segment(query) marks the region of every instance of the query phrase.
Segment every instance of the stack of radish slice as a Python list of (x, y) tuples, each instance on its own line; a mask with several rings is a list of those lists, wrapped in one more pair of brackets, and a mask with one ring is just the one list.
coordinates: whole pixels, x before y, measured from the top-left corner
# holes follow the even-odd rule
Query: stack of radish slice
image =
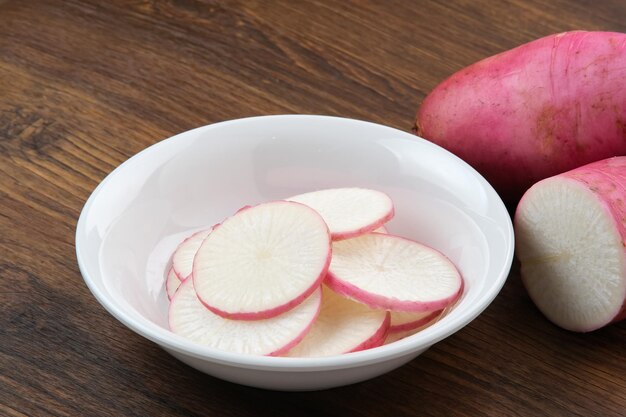
[(193, 234), (179, 245), (173, 255), (164, 285), (170, 302), (169, 315), (170, 329), (175, 333), (205, 346), (237, 353), (297, 357), (315, 357), (337, 355), (376, 347), (415, 333), (433, 323), (461, 294), (463, 281), (455, 266), (441, 253), (419, 243), (389, 234), (383, 225), (394, 216), (393, 203), (387, 195), (378, 191), (359, 188), (341, 188), (317, 191), (241, 209), (218, 225)]

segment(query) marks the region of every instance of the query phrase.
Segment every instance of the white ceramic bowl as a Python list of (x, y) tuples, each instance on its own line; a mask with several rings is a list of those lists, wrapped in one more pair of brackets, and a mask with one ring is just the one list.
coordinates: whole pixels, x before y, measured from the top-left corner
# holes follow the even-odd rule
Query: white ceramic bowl
[[(514, 243), (512, 224), (504, 205), (492, 187), (470, 166), (442, 148), (406, 132), (367, 122), (323, 116), (289, 115), (250, 118), (219, 123), (192, 130), (155, 144), (131, 158), (106, 177), (89, 198), (78, 221), (76, 236), (77, 258), (84, 280), (99, 302), (115, 317), (135, 332), (156, 343), (178, 359), (205, 373), (241, 384), (278, 390), (313, 390), (349, 384), (377, 376), (402, 365), (469, 323), (489, 305), (504, 284), (512, 262)], [(170, 332), (167, 325), (167, 300), (163, 287), (165, 269), (171, 252), (188, 231), (216, 223), (243, 205), (283, 198), (310, 190), (346, 186), (368, 187), (389, 193), (395, 203), (396, 217), (387, 225), (390, 232), (418, 240), (443, 252), (458, 266), (465, 280), (464, 293), (458, 305), (439, 322), (416, 335), (382, 347), (339, 356), (319, 358), (289, 358), (240, 355), (199, 346)]]

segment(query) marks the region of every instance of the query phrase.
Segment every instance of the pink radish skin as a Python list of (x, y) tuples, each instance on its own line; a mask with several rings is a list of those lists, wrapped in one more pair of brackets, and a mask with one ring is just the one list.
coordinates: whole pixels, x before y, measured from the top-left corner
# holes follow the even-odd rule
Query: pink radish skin
[(352, 231), (348, 233), (339, 233), (332, 235), (332, 240), (337, 241), (354, 238), (365, 234), (375, 232), (375, 230), (379, 228), (381, 224), (388, 222), (394, 216), (394, 212), (390, 212), (387, 216), (374, 223)]
[(438, 322), (440, 318), (445, 314), (445, 310), (430, 320), (422, 324), (418, 327), (412, 329), (396, 331), (390, 331), (387, 336), (383, 344), (386, 345), (405, 338), (414, 335), (431, 326)]
[[(333, 243), (333, 257), (325, 283), (336, 292), (372, 307), (407, 312), (420, 312), (441, 310), (458, 298), (463, 288), (463, 279), (454, 265), (440, 252), (408, 239), (379, 233), (371, 233), (357, 238)], [(403, 262), (407, 270), (403, 272), (402, 280), (411, 281), (410, 287), (403, 290), (395, 289), (394, 295), (383, 295), (380, 291), (391, 291), (389, 285), (379, 288), (377, 293), (375, 288), (380, 282), (388, 282), (383, 273), (398, 273), (397, 262)], [(428, 299), (428, 292), (438, 285), (444, 290), (440, 282), (433, 283), (434, 277), (420, 274), (431, 274), (435, 265), (441, 273), (437, 280), (444, 279), (445, 291), (433, 299)], [(415, 264), (416, 259), (427, 259), (432, 265)], [(424, 292), (419, 289), (423, 282), (427, 282), (431, 287)], [(368, 264), (368, 271), (355, 271), (361, 264)], [(385, 272), (385, 262), (392, 262), (392, 266)], [(400, 298), (405, 296), (411, 291), (412, 299)], [(407, 259), (393, 258), (400, 253)], [(343, 248), (347, 248), (345, 257)], [(381, 246), (385, 252), (380, 252)], [(388, 244), (392, 247), (384, 247)], [(421, 293), (417, 297), (416, 292)], [(412, 256), (407, 257), (410, 252)]]
[(323, 286), (321, 311), (312, 328), (299, 345), (286, 355), (292, 357), (320, 357), (338, 355), (379, 346), (383, 343), (389, 328), (390, 314), (383, 310), (375, 310), (337, 294), (327, 287)]
[(383, 344), (386, 345), (396, 342), (403, 339), (416, 333), (416, 331), (412, 330), (404, 330), (406, 331), (390, 332), (388, 334)]
[(416, 133), (456, 154), (482, 173), (506, 200), (517, 201), (523, 192), (537, 181), (597, 160), (626, 154), (626, 87), (626, 33), (576, 31), (551, 35), (488, 58), (462, 69), (441, 83), (426, 97), (416, 115)]
[[(233, 320), (261, 320), (271, 318), (279, 315), (296, 307), (312, 294), (322, 283), (324, 280), (325, 275), (321, 275), (310, 288), (300, 295), (286, 303), (270, 309), (260, 311), (241, 313), (234, 313), (225, 311), (209, 305), (200, 299), (203, 305), (209, 310), (222, 317)], [(330, 263), (330, 258), (325, 268), (327, 268)]]
[(292, 201), (307, 205), (318, 212), (324, 219), (330, 231), (332, 240), (343, 240), (355, 237), (371, 232), (380, 227), (393, 218), (394, 214), (394, 208), (392, 200), (385, 194), (379, 191), (360, 188), (338, 188), (334, 189), (327, 189), (310, 192), (290, 197), (286, 201)]
[(414, 335), (427, 328), (434, 324), (438, 320), (434, 319), (417, 328), (406, 330), (393, 332), (389, 332), (383, 344), (383, 345), (387, 345), (394, 342), (398, 341), (410, 336)]
[(430, 313), (426, 312), (422, 314), (418, 314), (416, 319), (411, 321), (399, 321), (399, 319), (397, 324), (394, 323), (394, 312), (391, 312), (391, 321), (389, 329), (389, 333), (394, 333), (408, 331), (416, 329), (421, 327), (429, 323), (434, 320), (441, 315), (443, 310), (438, 310)]
[(196, 253), (203, 241), (213, 229), (219, 225), (219, 224), (209, 229), (196, 232), (191, 235), (179, 244), (172, 257), (172, 267), (180, 281), (183, 281), (190, 276), (191, 276), (193, 264), (193, 259)]
[(221, 223), (204, 241), (195, 257), (192, 276), (198, 297), (207, 309), (220, 316), (234, 320), (261, 320), (271, 318), (294, 308), (307, 298), (322, 284), (330, 263), (332, 246), (327, 226), (320, 215), (309, 207), (299, 203), (283, 201), (275, 201), (243, 209)]
[(171, 300), (179, 287), (181, 282), (178, 277), (174, 272), (173, 268), (169, 268), (165, 283), (166, 293), (169, 301)]
[(347, 353), (357, 352), (360, 351), (375, 348), (383, 345), (389, 332), (390, 315), (388, 315), (384, 322), (376, 333), (369, 339), (358, 345)]
[(283, 356), (301, 342), (304, 338), (310, 331), (315, 322), (315, 321), (319, 314), (321, 307), (321, 303), (319, 303), (315, 316), (309, 323), (293, 340), (282, 347), (270, 353), (266, 356)]
[[(314, 324), (316, 320), (312, 320), (307, 327), (306, 327), (290, 342), (283, 347), (272, 352), (266, 356), (283, 356), (291, 350), (301, 342)], [(319, 307), (318, 309), (318, 315), (319, 313)]]
[(406, 312), (418, 312), (440, 310), (444, 308), (457, 298), (458, 292), (451, 296), (446, 298), (431, 302), (421, 302), (405, 301), (382, 296), (381, 295), (366, 291), (356, 286), (341, 280), (329, 273), (326, 279), (325, 283), (336, 292), (350, 298), (365, 304), (373, 308), (380, 308), (390, 310), (394, 310)]
[(516, 211), (515, 224), (517, 243), (516, 252), (521, 264), (522, 279), (532, 299), (543, 314), (556, 325), (572, 331), (587, 332), (626, 318), (626, 155), (596, 162), (544, 180), (536, 184), (524, 195)]
[(235, 212), (235, 214), (239, 213), (252, 207), (251, 205), (246, 205), (244, 206), (243, 206)]
[(301, 341), (309, 331), (319, 314), (321, 305), (321, 287), (298, 306), (290, 311), (278, 316), (265, 320), (246, 321), (225, 319), (210, 312), (199, 302), (193, 287), (193, 279), (189, 278), (183, 282), (171, 302), (168, 317), (170, 329), (175, 333), (192, 341), (210, 347), (239, 353), (272, 356), (282, 355), (291, 349)]

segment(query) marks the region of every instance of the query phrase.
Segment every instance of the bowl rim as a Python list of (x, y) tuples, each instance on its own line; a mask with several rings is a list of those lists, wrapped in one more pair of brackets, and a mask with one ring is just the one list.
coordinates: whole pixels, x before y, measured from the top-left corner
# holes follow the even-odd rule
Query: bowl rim
[[(476, 318), (488, 307), (498, 294), (505, 283), (512, 266), (515, 243), (513, 225), (505, 205), (493, 187), (473, 168), (465, 161), (443, 148), (416, 135), (388, 126), (363, 120), (333, 116), (306, 114), (281, 114), (246, 117), (218, 122), (185, 131), (159, 141), (145, 148), (124, 161), (103, 178), (89, 196), (81, 211), (77, 222), (75, 236), (75, 247), (78, 266), (85, 283), (98, 302), (114, 317), (131, 330), (165, 349), (207, 361), (224, 364), (235, 367), (287, 371), (314, 371), (347, 368), (385, 361), (413, 354), (417, 354), (460, 330)], [(355, 123), (378, 128), (385, 128), (402, 137), (409, 135), (411, 140), (422, 141), (443, 151), (474, 174), (496, 205), (494, 209), (505, 214), (506, 224), (500, 226), (505, 229), (508, 248), (502, 265), (497, 273), (497, 279), (489, 286), (485, 288), (465, 314), (446, 326), (432, 326), (419, 333), (393, 343), (372, 349), (327, 357), (309, 358), (276, 357), (239, 354), (207, 347), (191, 342), (144, 318), (138, 319), (124, 311), (105, 291), (101, 291), (87, 271), (81, 248), (87, 215), (97, 196), (110, 180), (124, 170), (126, 165), (170, 141), (179, 137), (243, 122), (252, 122), (260, 119), (278, 122), (282, 119), (301, 119), (305, 122), (327, 120)]]

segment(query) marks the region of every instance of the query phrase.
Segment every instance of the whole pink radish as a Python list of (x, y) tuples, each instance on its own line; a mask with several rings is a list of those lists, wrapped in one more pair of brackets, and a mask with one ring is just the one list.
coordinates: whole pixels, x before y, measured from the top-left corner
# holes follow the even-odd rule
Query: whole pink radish
[(524, 195), (518, 206), (515, 216), (516, 252), (521, 264), (522, 280), (532, 300), (548, 319), (559, 326), (572, 331), (587, 332), (626, 318), (626, 155), (599, 161), (541, 181), (530, 188)]
[(614, 156), (626, 155), (626, 33), (573, 31), (548, 36), (480, 61), (457, 72), (437, 86), (425, 99), (417, 113), (415, 128), (417, 134), (449, 150), (469, 163), (488, 179), (506, 201), (515, 202), (531, 185), (540, 180), (591, 162)]

